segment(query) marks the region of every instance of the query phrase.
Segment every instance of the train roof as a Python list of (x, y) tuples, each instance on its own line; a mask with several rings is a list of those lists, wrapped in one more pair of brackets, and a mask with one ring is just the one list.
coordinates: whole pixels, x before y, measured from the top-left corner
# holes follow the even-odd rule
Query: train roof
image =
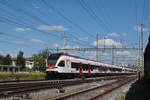
[(58, 53), (52, 54), (49, 56), (54, 55), (59, 55), (59, 56), (63, 55), (76, 58), (79, 59), (83, 59), (92, 61), (97, 62), (97, 61), (89, 59), (83, 58), (78, 56), (70, 55), (71, 54), (60, 52), (62, 53)]
[(96, 65), (99, 64), (105, 66), (116, 68), (123, 68), (119, 66), (118, 66), (105, 63), (98, 62), (94, 60), (84, 58), (72, 55), (70, 55), (66, 53), (56, 53), (52, 55), (56, 55), (63, 56), (61, 55), (72, 57), (79, 59), (87, 60), (92, 62), (96, 64)]

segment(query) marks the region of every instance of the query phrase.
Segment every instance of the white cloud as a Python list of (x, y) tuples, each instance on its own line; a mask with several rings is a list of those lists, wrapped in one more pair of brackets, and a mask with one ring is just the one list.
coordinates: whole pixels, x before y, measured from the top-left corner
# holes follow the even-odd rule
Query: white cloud
[(118, 37), (123, 36), (124, 37), (128, 35), (125, 33), (120, 34), (116, 33), (108, 33), (107, 36), (116, 37)]
[(58, 44), (57, 43), (53, 45), (53, 48), (57, 48), (64, 49), (77, 48), (81, 48), (77, 45), (73, 46), (67, 45), (64, 47), (65, 46), (62, 47)]
[(13, 41), (13, 43), (18, 44), (24, 44), (24, 42), (20, 41)]
[(72, 48), (81, 48), (77, 45), (76, 45)]
[(108, 56), (109, 54), (105, 52), (101, 55), (104, 56)]
[(108, 33), (107, 36), (118, 37), (120, 36), (120, 34), (114, 33)]
[[(101, 46), (105, 46), (103, 45), (108, 46), (114, 46), (119, 47), (123, 45), (119, 42), (115, 42), (114, 40), (110, 39), (101, 39), (103, 40), (98, 40), (98, 45)], [(96, 46), (97, 42), (95, 41), (94, 40), (93, 45)]]
[(125, 33), (123, 33), (122, 36), (125, 37), (128, 35)]
[(138, 60), (138, 55), (128, 55), (128, 57), (132, 57), (129, 59)]
[(54, 44), (53, 46), (54, 48), (58, 48), (61, 47), (57, 44)]
[(33, 43), (41, 44), (45, 44), (47, 43), (41, 40), (35, 39), (34, 39), (29, 40)]
[[(141, 25), (136, 25), (135, 27), (134, 25), (134, 30), (137, 31), (141, 32)], [(143, 32), (147, 32), (149, 30), (147, 28), (143, 28)]]
[(95, 51), (85, 51), (84, 54), (84, 58), (91, 59), (92, 60), (96, 60), (96, 55)]
[(67, 45), (63, 48), (67, 49), (72, 48), (70, 45)]
[(3, 51), (0, 51), (0, 55), (3, 54)]
[(83, 41), (87, 41), (88, 39), (88, 37), (81, 37), (79, 38), (73, 39), (74, 42)]
[(8, 51), (6, 52), (0, 51), (0, 55), (6, 56), (8, 54), (12, 57), (17, 57), (17, 53), (12, 53)]
[(119, 51), (115, 52), (116, 55), (123, 56), (128, 56), (132, 54), (130, 52), (125, 50), (126, 51)]
[(88, 39), (88, 37), (81, 37), (79, 38), (78, 39), (78, 40), (85, 41), (89, 40)]
[(17, 53), (10, 53), (11, 57), (17, 57)]
[(37, 29), (42, 30), (49, 30), (62, 31), (66, 31), (68, 29), (65, 28), (63, 28), (65, 27), (60, 25), (56, 26), (52, 26), (44, 25), (39, 25), (41, 26), (37, 27)]
[(32, 6), (35, 8), (40, 8), (40, 7), (33, 3)]
[(30, 31), (32, 29), (28, 28), (16, 28), (15, 31), (20, 32), (26, 31)]

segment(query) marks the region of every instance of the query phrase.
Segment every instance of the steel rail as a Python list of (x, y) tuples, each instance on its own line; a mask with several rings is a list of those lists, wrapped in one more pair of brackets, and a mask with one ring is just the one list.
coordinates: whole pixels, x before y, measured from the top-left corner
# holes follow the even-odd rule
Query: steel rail
[(33, 82), (26, 83), (28, 82), (22, 83), (20, 83), (0, 84), (0, 98), (7, 97), (17, 94), (22, 93), (30, 92), (39, 90), (46, 89), (58, 88), (59, 86), (60, 85), (64, 87), (67, 86), (73, 85), (77, 85), (82, 83), (86, 83), (98, 81), (105, 80), (110, 80), (119, 78), (128, 77), (126, 76), (114, 77), (110, 76), (112, 77), (106, 77), (94, 78), (82, 80), (67, 80), (53, 81), (35, 82), (31, 83)]
[[(103, 93), (99, 95), (97, 95), (90, 99), (90, 100), (94, 100), (101, 96), (103, 96), (105, 93), (109, 93), (111, 91), (113, 91), (113, 90), (118, 88), (123, 85), (133, 80), (133, 79), (131, 76), (129, 79), (125, 80), (126, 78), (125, 76), (124, 78), (116, 80), (115, 82), (108, 83), (100, 86), (96, 86), (82, 90), (68, 93), (69, 94), (60, 95), (59, 97), (59, 95), (55, 97), (46, 99), (47, 100), (65, 100), (69, 98), (74, 98), (76, 96), (82, 95), (81, 96), (85, 94), (83, 93), (87, 93), (98, 89), (109, 87), (115, 85), (113, 84), (118, 84), (118, 83), (120, 84), (116, 86), (118, 87), (112, 87), (111, 90), (109, 90), (109, 92), (108, 91)], [(135, 77), (134, 78), (135, 80)]]

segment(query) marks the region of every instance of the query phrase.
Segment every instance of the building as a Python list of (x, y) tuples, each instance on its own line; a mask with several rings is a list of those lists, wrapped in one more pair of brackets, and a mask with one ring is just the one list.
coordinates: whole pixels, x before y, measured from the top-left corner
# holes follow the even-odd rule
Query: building
[(5, 72), (20, 72), (20, 66), (7, 65), (0, 65), (0, 71)]
[[(17, 58), (12, 58), (12, 65), (0, 65), (0, 71), (7, 72), (19, 72), (21, 67), (22, 66), (17, 66), (16, 63)], [(25, 66), (31, 69), (32, 67), (33, 69), (34, 63), (34, 62), (32, 58), (24, 58), (25, 60)]]
[(33, 68), (34, 64), (34, 62), (33, 58), (25, 58), (25, 66), (31, 69)]
[[(30, 58), (24, 58), (25, 60), (25, 66), (31, 69), (33, 68), (34, 64), (33, 58), (29, 57)], [(12, 58), (12, 65), (15, 66), (16, 66), (16, 62), (17, 58)]]

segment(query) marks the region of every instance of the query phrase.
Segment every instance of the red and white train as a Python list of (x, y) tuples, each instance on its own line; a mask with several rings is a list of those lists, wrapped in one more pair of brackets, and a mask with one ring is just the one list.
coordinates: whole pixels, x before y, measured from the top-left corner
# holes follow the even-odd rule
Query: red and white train
[(134, 74), (136, 73), (136, 70), (128, 68), (122, 67), (117, 66), (103, 63), (97, 62), (95, 61), (82, 58), (73, 56), (67, 54), (61, 53), (55, 53), (57, 54), (52, 54), (49, 56), (48, 56), (46, 61), (47, 69), (46, 67), (47, 77), (48, 79), (59, 78), (71, 78), (84, 76), (87, 77), (93, 77), (106, 76), (117, 75)]

